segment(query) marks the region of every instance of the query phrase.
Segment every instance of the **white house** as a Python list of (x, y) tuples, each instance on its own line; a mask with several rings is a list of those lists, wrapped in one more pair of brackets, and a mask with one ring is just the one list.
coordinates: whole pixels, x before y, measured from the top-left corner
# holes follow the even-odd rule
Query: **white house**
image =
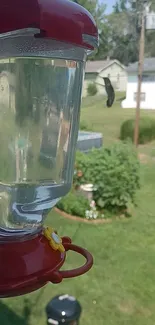
[(105, 87), (103, 78), (105, 77), (109, 78), (116, 92), (117, 91), (126, 91), (127, 81), (127, 76), (126, 67), (123, 65), (117, 60), (112, 60), (106, 59), (108, 60), (92, 61), (87, 61), (86, 66), (85, 74), (85, 78), (83, 88), (83, 97), (87, 96), (87, 89), (89, 84), (91, 83), (95, 83), (97, 87), (98, 93), (99, 94), (104, 94), (105, 92)]
[(0, 74), (0, 105), (1, 105), (12, 108), (14, 111), (15, 107), (15, 76), (11, 73), (7, 71), (2, 71)]
[[(155, 58), (146, 58), (144, 61), (143, 73), (141, 91), (141, 101), (140, 108), (143, 109), (155, 109), (155, 95), (154, 97), (155, 91)], [(128, 76), (128, 80), (127, 85), (126, 98), (122, 103), (122, 107), (125, 108), (136, 108), (137, 91), (138, 81), (138, 62), (132, 64), (127, 68)]]

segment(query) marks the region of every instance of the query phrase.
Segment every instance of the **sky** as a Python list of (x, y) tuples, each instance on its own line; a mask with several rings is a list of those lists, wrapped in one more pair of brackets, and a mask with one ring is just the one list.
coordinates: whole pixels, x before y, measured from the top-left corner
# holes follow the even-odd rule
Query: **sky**
[(116, 2), (116, 0), (100, 0), (101, 2), (107, 5), (107, 9), (106, 12), (109, 13), (112, 11), (112, 7)]

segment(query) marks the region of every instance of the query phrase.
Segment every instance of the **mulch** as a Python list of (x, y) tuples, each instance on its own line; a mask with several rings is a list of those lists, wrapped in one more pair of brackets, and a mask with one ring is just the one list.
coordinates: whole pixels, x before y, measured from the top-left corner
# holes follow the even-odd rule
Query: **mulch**
[(76, 216), (75, 216), (68, 214), (65, 212), (55, 207), (54, 210), (59, 214), (69, 220), (85, 223), (90, 224), (109, 224), (113, 222), (114, 220), (117, 221), (115, 220), (119, 221), (122, 219), (128, 219), (124, 216), (116, 217), (109, 219), (104, 219), (90, 220)]

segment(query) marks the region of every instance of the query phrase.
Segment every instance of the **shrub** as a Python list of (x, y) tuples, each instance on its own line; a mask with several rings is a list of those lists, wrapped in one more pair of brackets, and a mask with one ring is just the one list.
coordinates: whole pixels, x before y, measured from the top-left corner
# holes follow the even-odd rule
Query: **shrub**
[(90, 83), (88, 86), (87, 91), (89, 96), (93, 96), (97, 94), (97, 87), (95, 83)]
[(74, 172), (73, 183), (74, 187), (76, 188), (83, 184), (87, 183), (87, 182), (90, 178), (90, 174), (89, 176), (90, 170), (90, 155), (83, 153), (79, 151), (77, 151), (76, 155), (76, 159)]
[(139, 180), (139, 163), (136, 151), (131, 145), (118, 143), (108, 149), (101, 150), (98, 154), (94, 152), (93, 154), (94, 162), (96, 161), (93, 169), (92, 167), (91, 175), (93, 183), (97, 186), (97, 190), (95, 193), (95, 200), (97, 201), (97, 205), (101, 208), (104, 208), (110, 211), (121, 211), (127, 209), (128, 205), (130, 202), (134, 203), (135, 196), (136, 192), (140, 185)]
[[(130, 144), (118, 143), (109, 148), (103, 148), (99, 150), (94, 150), (85, 156), (81, 155), (80, 157), (78, 154), (76, 162), (79, 167), (82, 174), (80, 178), (79, 183), (93, 183), (97, 187), (97, 191), (94, 192), (94, 199), (98, 207), (105, 210), (118, 213), (126, 210), (131, 202), (134, 203), (135, 197), (136, 192), (140, 185), (139, 172), (139, 162), (135, 148)], [(76, 177), (73, 181), (77, 181)]]
[[(154, 138), (155, 140), (155, 119), (153, 119), (149, 117), (144, 117), (140, 119), (139, 128), (139, 138), (138, 140), (139, 144), (143, 144), (153, 140)], [(121, 140), (130, 139), (133, 141), (134, 133), (135, 122), (134, 119), (130, 119), (128, 120), (127, 120), (122, 124), (120, 132), (120, 136)]]
[(93, 126), (92, 125), (90, 126), (86, 121), (82, 120), (81, 122), (80, 120), (80, 130), (83, 131), (92, 131), (93, 130)]
[(57, 207), (61, 210), (64, 211), (69, 214), (82, 217), (85, 218), (85, 212), (90, 208), (88, 199), (84, 197), (84, 196), (77, 192), (74, 192), (73, 189), (70, 193), (63, 198), (57, 203)]

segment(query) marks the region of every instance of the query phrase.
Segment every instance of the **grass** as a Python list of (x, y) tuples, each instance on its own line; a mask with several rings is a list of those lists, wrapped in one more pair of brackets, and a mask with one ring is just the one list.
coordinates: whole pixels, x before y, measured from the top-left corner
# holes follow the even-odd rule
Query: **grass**
[[(106, 99), (101, 96), (99, 97), (87, 97), (83, 99), (83, 108), (81, 111), (81, 120), (86, 122), (89, 130), (89, 128), (102, 133), (104, 141), (104, 145), (108, 145), (115, 141), (118, 141), (120, 133), (120, 127), (123, 122), (128, 119), (135, 117), (135, 109), (121, 109), (121, 102), (124, 97), (124, 93), (117, 93), (114, 105), (110, 108), (106, 108)], [(150, 144), (146, 145), (140, 147), (140, 152), (150, 153), (153, 148), (155, 148), (155, 141)], [(149, 116), (155, 118), (155, 110), (141, 110), (141, 116), (146, 117), (144, 116)]]
[[(154, 311), (155, 301), (155, 237), (154, 233), (155, 225), (155, 171), (154, 160), (150, 159), (146, 164), (142, 164), (141, 169), (141, 189), (137, 195), (137, 208), (133, 209), (133, 217), (129, 219), (119, 222), (115, 220), (112, 224), (96, 225), (81, 224), (77, 222), (72, 222), (63, 218), (54, 212), (49, 215), (47, 222), (57, 229), (60, 235), (68, 235), (73, 238), (75, 243), (85, 247), (93, 253), (94, 257), (94, 266), (90, 272), (78, 278), (65, 280), (60, 285), (53, 285), (49, 284), (44, 288), (32, 294), (21, 297), (6, 299), (1, 299), (0, 306), (0, 323), (7, 325), (46, 325), (45, 306), (54, 295), (65, 293), (73, 294), (81, 302), (83, 309), (81, 320), (81, 325), (101, 325), (105, 324), (110, 325), (153, 325), (155, 322), (155, 315)], [(120, 102), (118, 97), (115, 104), (112, 108), (106, 108), (102, 98), (88, 98), (83, 101), (83, 105), (81, 119), (87, 121), (92, 124), (94, 129), (103, 133), (104, 137), (104, 143), (107, 145), (118, 140), (120, 125), (124, 119), (134, 116), (135, 110), (120, 109)], [(74, 268), (84, 261), (75, 254), (68, 253), (66, 268)], [(150, 156), (154, 147), (154, 142), (148, 145), (140, 147), (139, 151)], [(142, 115), (148, 114), (155, 117), (155, 112), (151, 111), (142, 111)]]

